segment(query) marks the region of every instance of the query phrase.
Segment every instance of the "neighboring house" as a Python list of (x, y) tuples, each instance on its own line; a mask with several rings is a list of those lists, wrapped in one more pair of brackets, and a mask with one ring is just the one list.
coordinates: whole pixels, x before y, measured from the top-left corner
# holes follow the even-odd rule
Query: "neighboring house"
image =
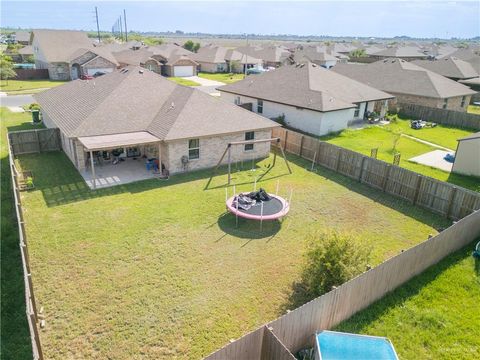
[(37, 69), (48, 69), (50, 79), (55, 80), (73, 80), (78, 78), (83, 75), (92, 75), (98, 72), (112, 72), (118, 65), (116, 60), (109, 50), (102, 47), (94, 47), (91, 41), (85, 32), (65, 30), (34, 30), (31, 35), (35, 61), (35, 65)]
[(14, 38), (16, 43), (23, 45), (25, 45), (25, 46), (30, 44), (30, 33), (26, 31), (18, 31), (14, 33)]
[(399, 59), (387, 59), (368, 64), (338, 64), (331, 70), (361, 82), (368, 85), (387, 92), (395, 96), (395, 100), (389, 102), (391, 109), (396, 108), (397, 103), (414, 104), (435, 108), (441, 108), (451, 110), (466, 112), (471, 96), (476, 93), (466, 86), (438, 74), (421, 67), (411, 62)]
[(452, 170), (454, 172), (466, 175), (475, 176), (480, 177), (480, 132), (478, 132), (458, 140), (457, 149), (455, 155), (455, 159)]
[(230, 49), (220, 46), (206, 46), (200, 48), (197, 53), (192, 55), (192, 59), (199, 64), (199, 71), (203, 72), (212, 73), (222, 73), (228, 71), (227, 58), (227, 54)]
[(22, 62), (26, 62), (27, 58), (35, 56), (34, 55), (33, 50), (33, 46), (29, 45), (27, 45), (20, 49), (19, 49), (18, 53), (21, 57)]
[(283, 65), (288, 64), (288, 65), (293, 63), (292, 53), (285, 48), (280, 46), (267, 46), (263, 47), (259, 46), (242, 46), (235, 49), (235, 50), (240, 53), (256, 59), (261, 59), (263, 67), (278, 67)]
[(374, 53), (369, 54), (369, 57), (373, 58), (377, 60), (381, 60), (391, 58), (396, 58), (408, 61), (427, 59), (429, 55), (424, 53), (421, 49), (415, 46), (399, 46), (397, 47), (390, 47), (379, 51)]
[(467, 86), (477, 93), (473, 94), (470, 101), (471, 104), (475, 102), (480, 102), (480, 77), (476, 77), (478, 78), (474, 78), (465, 80), (460, 80), (459, 83), (461, 83)]
[(247, 69), (256, 68), (263, 66), (263, 60), (252, 56), (251, 55), (243, 54), (233, 49), (229, 49), (226, 54), (226, 60), (228, 72), (237, 73), (245, 73)]
[(382, 108), (387, 100), (394, 97), (391, 95), (311, 63), (292, 66), (283, 66), (278, 69), (258, 75), (250, 76), (243, 80), (217, 88), (223, 99), (249, 109), (268, 118), (282, 120), (286, 125), (314, 135), (321, 135), (342, 130), (348, 127), (349, 123), (356, 121), (362, 121), (367, 112)]
[(461, 80), (477, 77), (479, 76), (479, 73), (475, 70), (471, 64), (467, 62), (454, 57), (447, 57), (437, 60), (418, 60), (411, 62), (426, 69), (456, 81)]
[(115, 58), (119, 64), (121, 68), (132, 65), (135, 66), (140, 66), (156, 73), (161, 74), (162, 70), (162, 64), (153, 58), (153, 52), (145, 48), (141, 48), (136, 50), (128, 49), (112, 53)]
[[(40, 105), (44, 124), (49, 128), (59, 128), (63, 150), (79, 171), (89, 171), (98, 157), (111, 160), (117, 153), (123, 153), (128, 160), (130, 155), (137, 159), (144, 157), (159, 159), (162, 167), (172, 173), (212, 167), (216, 165), (228, 143), (250, 139), (270, 139), (272, 129), (279, 124), (231, 104), (216, 99), (205, 93), (172, 82), (155, 73), (136, 67), (130, 67), (100, 77), (93, 81), (74, 81), (34, 95), (35, 99)], [(266, 142), (247, 147), (237, 146), (232, 149), (232, 162), (267, 157), (270, 151), (270, 143)]]
[(198, 63), (193, 59), (194, 53), (189, 51), (178, 45), (174, 44), (161, 44), (163, 45), (149, 47), (148, 50), (153, 51), (152, 58), (158, 61), (162, 66), (162, 74), (166, 76), (184, 77), (193, 76), (197, 74)]
[(294, 59), (295, 63), (304, 63), (309, 62), (314, 63), (327, 69), (331, 68), (337, 64), (338, 59), (332, 55), (331, 55), (326, 52), (318, 52), (313, 49), (307, 48), (304, 50), (299, 50), (295, 52)]

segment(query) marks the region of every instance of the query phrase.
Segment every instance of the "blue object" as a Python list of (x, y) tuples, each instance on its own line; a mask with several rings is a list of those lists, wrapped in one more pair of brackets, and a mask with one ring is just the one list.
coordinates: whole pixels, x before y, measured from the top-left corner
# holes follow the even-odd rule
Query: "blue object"
[(145, 162), (146, 168), (147, 171), (151, 170), (153, 166), (152, 162), (148, 161)]
[(316, 336), (316, 359), (321, 360), (398, 360), (398, 357), (391, 342), (387, 338), (330, 331), (323, 331)]
[(453, 163), (455, 160), (455, 155), (448, 153), (447, 153), (444, 158), (444, 160), (446, 160), (448, 162)]
[(480, 258), (480, 242), (478, 242), (476, 246), (474, 252), (473, 250), (472, 256), (476, 258)]

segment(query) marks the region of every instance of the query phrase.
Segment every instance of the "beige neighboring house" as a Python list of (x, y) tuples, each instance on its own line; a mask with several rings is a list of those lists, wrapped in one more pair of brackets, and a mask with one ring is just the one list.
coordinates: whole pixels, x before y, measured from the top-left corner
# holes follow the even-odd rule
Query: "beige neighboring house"
[(466, 112), (471, 96), (476, 93), (466, 86), (412, 63), (404, 60), (392, 58), (378, 61), (370, 64), (338, 64), (330, 70), (389, 93), (395, 96), (394, 101), (389, 101), (389, 105), (391, 109), (396, 108), (398, 103), (420, 105), (435, 108)]
[(441, 59), (427, 60), (421, 60), (413, 61), (413, 63), (419, 66), (456, 81), (468, 79), (478, 77), (479, 74), (470, 63), (455, 57), (446, 57)]
[(292, 59), (292, 53), (285, 48), (280, 46), (273, 45), (267, 46), (241, 46), (236, 48), (235, 51), (242, 54), (255, 59), (260, 59), (262, 67), (278, 67), (282, 65), (288, 64), (288, 65), (293, 63)]
[(455, 154), (455, 159), (452, 170), (454, 172), (466, 175), (475, 176), (480, 178), (480, 132), (478, 132), (458, 140), (457, 150)]
[(162, 66), (162, 75), (166, 76), (183, 77), (195, 76), (197, 72), (198, 63), (193, 59), (194, 53), (176, 44), (161, 44), (163, 45), (149, 47), (148, 50), (153, 52), (152, 58), (159, 62)]
[(283, 66), (277, 69), (257, 75), (250, 75), (246, 79), (230, 84), (219, 87), (221, 98), (235, 104), (249, 109), (268, 118), (280, 120), (290, 127), (315, 135), (322, 135), (343, 130), (354, 122), (361, 122), (369, 111), (376, 110), (385, 113), (386, 101), (394, 96), (311, 63), (307, 63), (294, 66)]
[(16, 43), (23, 45), (25, 45), (25, 46), (30, 44), (30, 32), (26, 31), (18, 31), (14, 33)]
[(26, 62), (26, 60), (30, 57), (34, 57), (33, 48), (31, 45), (27, 45), (20, 49), (19, 49), (18, 53), (20, 56), (22, 60), (22, 62)]
[[(83, 174), (91, 172), (100, 161), (103, 168), (109, 166), (114, 176), (115, 166), (124, 166), (129, 163), (140, 163), (137, 172), (145, 172), (144, 159), (158, 158), (163, 170), (168, 170), (170, 174), (212, 167), (219, 161), (222, 153), (230, 142), (258, 139), (270, 139), (272, 129), (280, 125), (275, 122), (191, 88), (179, 85), (141, 67), (130, 67), (102, 76), (93, 81), (74, 81), (36, 94), (35, 99), (40, 105), (44, 124), (49, 128), (59, 128), (63, 150), (77, 169)], [(270, 150), (270, 142), (262, 142), (249, 147), (239, 146), (232, 147), (232, 162), (268, 157)], [(126, 161), (115, 164), (115, 158), (122, 158)]]
[(158, 61), (153, 58), (153, 52), (145, 48), (139, 48), (135, 50), (131, 48), (127, 48), (116, 52), (111, 52), (119, 64), (120, 68), (128, 66), (140, 66), (156, 73), (161, 74), (162, 72), (162, 64)]
[(303, 50), (299, 50), (295, 52), (294, 59), (295, 63), (304, 63), (309, 62), (314, 63), (327, 69), (328, 69), (336, 65), (338, 60), (335, 56), (331, 55), (326, 52), (319, 52), (314, 49), (316, 48), (306, 48)]
[(98, 72), (106, 73), (114, 71), (118, 65), (117, 61), (108, 49), (101, 47), (94, 47), (91, 41), (85, 32), (80, 31), (60, 30), (34, 30), (31, 35), (31, 39), (35, 61), (35, 67), (38, 69), (48, 69), (50, 80), (73, 80), (77, 79), (83, 75), (93, 75)]
[(369, 57), (379, 60), (387, 59), (392, 58), (396, 58), (408, 61), (427, 59), (429, 55), (425, 53), (422, 49), (416, 46), (399, 46), (395, 47), (390, 47), (379, 51), (374, 53), (369, 54)]
[(227, 54), (229, 50), (227, 47), (209, 45), (200, 48), (197, 53), (192, 55), (192, 59), (196, 61), (199, 65), (198, 70), (202, 72), (213, 73), (223, 73), (228, 71), (229, 67), (227, 63)]

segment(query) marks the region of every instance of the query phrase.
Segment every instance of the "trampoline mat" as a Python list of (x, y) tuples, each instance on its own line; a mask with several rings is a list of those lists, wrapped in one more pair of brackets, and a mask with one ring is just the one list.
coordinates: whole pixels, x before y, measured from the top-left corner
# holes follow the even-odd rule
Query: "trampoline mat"
[[(273, 215), (279, 213), (283, 210), (283, 203), (278, 199), (273, 197), (269, 200), (263, 202), (263, 215), (266, 216)], [(239, 212), (241, 212), (253, 215), (261, 216), (262, 212), (261, 211), (261, 202), (258, 202), (253, 206), (246, 210), (238, 208)]]

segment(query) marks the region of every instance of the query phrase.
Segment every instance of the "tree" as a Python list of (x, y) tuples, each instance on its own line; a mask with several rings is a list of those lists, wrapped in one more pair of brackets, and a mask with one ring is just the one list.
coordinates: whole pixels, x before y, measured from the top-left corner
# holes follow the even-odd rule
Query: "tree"
[(332, 231), (328, 232), (316, 232), (309, 236), (310, 245), (306, 255), (306, 264), (302, 276), (302, 281), (306, 295), (310, 298), (317, 297), (327, 292), (331, 291), (333, 287), (338, 286), (358, 275), (366, 270), (370, 259), (371, 249), (371, 245), (357, 238), (350, 234)]
[(196, 42), (198, 43), (195, 43), (192, 49), (193, 52), (197, 53), (200, 47), (200, 43)]
[(350, 57), (356, 58), (365, 57), (367, 56), (365, 49), (358, 49), (354, 50), (349, 53)]
[(392, 132), (393, 136), (392, 141), (392, 151), (395, 155), (396, 151), (396, 148), (400, 139), (402, 135), (402, 132), (397, 130)]
[(4, 55), (0, 55), (0, 79), (3, 80), (7, 80), (7, 86), (8, 84), (8, 79), (10, 79), (14, 77), (18, 74), (14, 71), (14, 65), (12, 60), (11, 57)]
[(185, 42), (183, 46), (186, 49), (190, 51), (193, 51), (193, 49), (195, 45), (193, 41), (191, 40), (189, 40)]

